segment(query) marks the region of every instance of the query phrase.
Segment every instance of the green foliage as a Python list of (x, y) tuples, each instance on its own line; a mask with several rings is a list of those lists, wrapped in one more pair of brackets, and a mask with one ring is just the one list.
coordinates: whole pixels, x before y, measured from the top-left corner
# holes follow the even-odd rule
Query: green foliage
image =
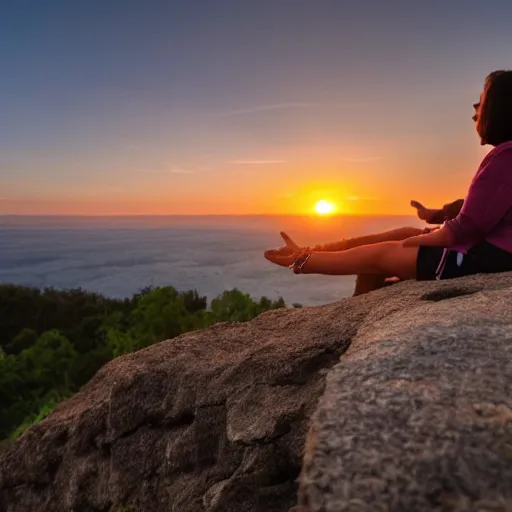
[(256, 302), (247, 294), (236, 289), (225, 292), (213, 300), (209, 310), (207, 298), (194, 291), (179, 292), (171, 286), (144, 289), (129, 299), (112, 299), (78, 289), (74, 290), (36, 289), (10, 285), (0, 285), (0, 439), (15, 439), (31, 424), (44, 418), (58, 402), (74, 393), (94, 375), (100, 367), (113, 358), (138, 350), (160, 341), (222, 321), (247, 321), (268, 310), (286, 307), (282, 298), (273, 301), (265, 297)]
[(227, 321), (246, 321), (256, 317), (263, 312), (271, 309), (275, 309), (285, 307), (285, 304), (282, 298), (274, 302), (263, 296), (260, 301), (256, 302), (251, 299), (250, 295), (235, 288), (235, 289), (225, 292), (212, 301), (211, 307), (212, 323)]
[(9, 437), (9, 440), (14, 440), (18, 438), (24, 431), (27, 428), (31, 425), (40, 421), (46, 417), (54, 408), (58, 400), (49, 398), (47, 403), (44, 403), (39, 409), (37, 413), (28, 415), (18, 427), (13, 431)]
[(70, 341), (57, 330), (52, 330), (42, 333), (33, 346), (24, 350), (18, 355), (8, 355), (0, 359), (0, 438), (6, 437), (13, 426), (26, 423), (33, 417), (37, 417), (44, 406), (52, 404), (69, 395), (73, 387), (70, 371), (77, 356), (77, 353)]
[(37, 332), (33, 329), (23, 328), (13, 339), (6, 347), (7, 351), (11, 353), (18, 353), (25, 349), (29, 348), (36, 342), (37, 338)]

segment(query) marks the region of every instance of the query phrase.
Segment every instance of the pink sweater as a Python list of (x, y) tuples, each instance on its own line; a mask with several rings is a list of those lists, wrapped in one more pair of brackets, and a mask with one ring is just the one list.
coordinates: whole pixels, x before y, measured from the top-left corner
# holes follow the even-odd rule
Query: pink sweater
[(445, 223), (445, 227), (449, 229), (453, 237), (453, 248), (464, 253), (477, 243), (484, 240), (512, 254), (512, 141), (501, 144), (489, 152), (483, 160), (471, 184), (460, 213), (456, 218)]

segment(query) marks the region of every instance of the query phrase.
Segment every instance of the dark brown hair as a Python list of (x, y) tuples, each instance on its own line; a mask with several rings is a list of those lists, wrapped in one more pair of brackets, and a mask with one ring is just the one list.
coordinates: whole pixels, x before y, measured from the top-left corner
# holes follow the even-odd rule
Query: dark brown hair
[(479, 132), (483, 142), (495, 146), (508, 141), (512, 141), (512, 70), (500, 70), (490, 73), (485, 81), (483, 97), (478, 116)]

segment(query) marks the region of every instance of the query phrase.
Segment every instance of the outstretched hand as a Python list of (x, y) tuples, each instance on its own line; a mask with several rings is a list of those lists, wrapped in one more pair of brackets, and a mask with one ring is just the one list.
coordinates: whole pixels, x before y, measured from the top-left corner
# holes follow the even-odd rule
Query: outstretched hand
[(288, 267), (293, 264), (304, 248), (298, 245), (285, 233), (281, 231), (281, 235), (286, 245), (277, 249), (268, 250), (264, 253), (264, 257), (269, 261), (280, 266)]

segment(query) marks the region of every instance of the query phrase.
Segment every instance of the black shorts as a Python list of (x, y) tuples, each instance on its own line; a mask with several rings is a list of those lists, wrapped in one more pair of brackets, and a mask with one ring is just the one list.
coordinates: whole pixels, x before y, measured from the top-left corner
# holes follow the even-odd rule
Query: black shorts
[(449, 279), (481, 273), (490, 273), (512, 271), (512, 254), (497, 247), (487, 242), (481, 242), (464, 254), (454, 250), (447, 250), (438, 247), (420, 246), (417, 258), (417, 280)]

